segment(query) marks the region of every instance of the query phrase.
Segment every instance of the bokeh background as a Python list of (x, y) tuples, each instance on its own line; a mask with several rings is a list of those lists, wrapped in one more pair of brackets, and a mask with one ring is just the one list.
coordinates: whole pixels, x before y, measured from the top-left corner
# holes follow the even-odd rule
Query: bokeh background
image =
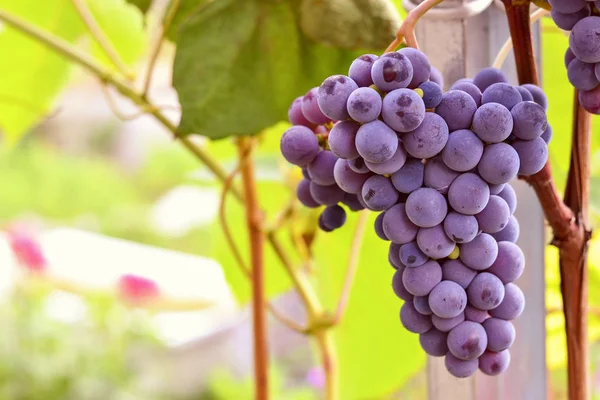
[[(0, 399), (252, 399), (250, 327), (248, 318), (249, 282), (240, 272), (224, 239), (217, 215), (221, 190), (210, 174), (148, 115), (124, 122), (115, 116), (114, 109), (132, 117), (138, 110), (129, 102), (103, 89), (96, 79), (13, 30), (0, 25), (0, 125), (4, 137), (0, 155), (0, 223), (3, 227), (26, 226), (48, 257), (44, 272), (72, 283), (77, 294), (68, 294), (42, 282), (22, 279), (27, 275), (10, 250), (8, 234), (0, 246), (1, 292), (0, 319)], [(403, 330), (397, 318), (398, 301), (389, 287), (392, 273), (387, 265), (387, 245), (368, 230), (355, 286), (344, 323), (336, 330), (343, 399), (425, 399), (426, 393), (425, 355), (418, 346), (418, 337)], [(542, 22), (542, 82), (550, 101), (549, 118), (555, 134), (549, 151), (558, 186), (563, 188), (568, 168), (572, 114), (572, 93), (562, 61), (568, 37), (545, 18)], [(317, 399), (323, 379), (309, 342), (273, 322), (270, 334), (275, 399)], [(110, 15), (110, 22), (104, 26), (118, 51), (134, 69), (143, 68), (153, 34), (152, 22), (122, 0), (95, 1), (98, 15)], [(547, 270), (547, 355), (552, 399), (566, 399), (566, 353), (560, 297), (557, 253), (548, 245), (546, 265), (527, 265)], [(342, 284), (356, 217), (350, 217), (348, 226), (330, 235), (319, 233), (315, 240), (313, 274), (324, 304), (333, 308)], [(278, 144), (286, 123), (281, 123), (265, 131), (256, 157), (261, 205), (274, 217), (293, 197), (286, 177), (293, 173), (280, 158)], [(125, 273), (148, 278), (172, 298), (216, 299), (218, 311), (157, 312), (127, 307), (119, 298), (119, 279)], [(60, 35), (75, 39), (83, 28), (75, 19), (64, 19), (71, 2), (54, 0), (39, 8), (32, 1), (0, 0), (0, 7), (26, 15), (28, 20)], [(590, 253), (590, 336), (595, 398), (600, 398), (600, 269), (600, 238), (593, 236)], [(177, 95), (170, 83), (174, 45), (164, 45), (152, 84), (152, 99), (177, 121), (180, 114)], [(290, 284), (271, 251), (267, 250), (267, 293), (298, 318), (303, 318)], [(592, 216), (595, 225), (600, 215), (600, 124), (594, 118), (592, 158)], [(198, 139), (229, 171), (236, 165), (237, 155), (231, 140), (210, 141)], [(227, 217), (236, 240), (246, 249), (247, 240), (242, 207), (230, 200)], [(84, 37), (77, 44), (100, 59), (106, 56)]]

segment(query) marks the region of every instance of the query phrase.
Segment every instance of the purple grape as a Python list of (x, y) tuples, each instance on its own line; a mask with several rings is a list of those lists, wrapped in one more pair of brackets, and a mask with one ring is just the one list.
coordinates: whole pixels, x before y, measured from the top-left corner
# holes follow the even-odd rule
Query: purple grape
[(470, 130), (463, 129), (452, 132), (449, 137), (447, 143), (442, 152), (442, 158), (445, 164), (452, 170), (460, 172), (466, 172), (476, 167), (483, 153), (484, 146), (481, 140)]
[(357, 173), (351, 169), (347, 160), (339, 159), (335, 162), (334, 171), (334, 175), (335, 183), (344, 191), (348, 193), (355, 194), (360, 193), (364, 183), (372, 174), (361, 174)]
[(438, 225), (430, 228), (421, 228), (417, 235), (417, 242), (422, 252), (434, 259), (440, 259), (449, 256), (456, 247), (455, 243), (446, 236), (442, 225)]
[(397, 268), (392, 279), (392, 287), (394, 292), (397, 297), (403, 300), (412, 304), (412, 301), (414, 296), (407, 291), (402, 281), (403, 273), (405, 269), (404, 265)]
[(579, 11), (587, 5), (585, 0), (548, 0), (548, 1), (552, 7), (552, 9), (562, 13), (568, 14), (571, 13), (575, 13)]
[(423, 182), (424, 166), (420, 160), (416, 159), (408, 159), (405, 163), (403, 167), (393, 174), (392, 173), (391, 179), (394, 186), (399, 192), (408, 194), (422, 186)]
[(523, 140), (518, 140), (512, 143), (512, 146), (518, 155), (520, 162), (520, 166), (518, 172), (521, 175), (529, 176), (539, 172), (545, 165), (548, 159), (548, 148), (546, 142), (540, 137), (538, 137), (533, 140), (521, 141)]
[(348, 160), (348, 164), (351, 169), (355, 172), (362, 174), (368, 173), (371, 172), (368, 167), (365, 163), (364, 159), (360, 157), (358, 157), (358, 158), (350, 160)]
[(362, 199), (360, 194), (355, 194), (345, 193), (341, 203), (345, 204), (351, 211), (358, 211), (362, 210), (366, 208), (362, 203)]
[(443, 92), (439, 85), (437, 83), (430, 81), (421, 84), (419, 87), (423, 92), (423, 96), (422, 98), (426, 109), (433, 109), (438, 106), (441, 101)]
[(473, 79), (473, 83), (483, 92), (491, 85), (497, 83), (507, 83), (508, 79), (504, 72), (496, 68), (490, 68), (485, 68), (481, 70), (477, 73)]
[(437, 357), (441, 357), (445, 355), (448, 351), (447, 342), (447, 334), (438, 330), (435, 328), (431, 328), (428, 332), (424, 333), (419, 336), (419, 342), (425, 353), (431, 356)]
[(515, 281), (523, 274), (525, 265), (525, 258), (523, 253), (519, 246), (511, 242), (506, 241), (498, 242), (498, 254), (496, 260), (487, 271), (495, 275), (505, 284)]
[(424, 53), (416, 49), (409, 47), (404, 47), (397, 52), (407, 57), (410, 62), (412, 66), (413, 72), (413, 76), (411, 81), (408, 86), (410, 88), (415, 88), (424, 82), (428, 81), (430, 77), (431, 66), (427, 57)]
[(383, 230), (388, 238), (394, 243), (403, 244), (413, 241), (416, 237), (419, 228), (412, 223), (406, 214), (405, 208), (405, 204), (399, 203), (388, 209), (383, 218)]
[(477, 105), (471, 96), (465, 92), (458, 90), (451, 90), (443, 94), (442, 100), (436, 109), (436, 113), (440, 115), (446, 122), (450, 131), (454, 131), (460, 129), (470, 129), (474, 115), (477, 109)]
[(333, 229), (327, 226), (324, 221), (323, 216), (323, 214), (320, 214), (318, 220), (318, 224), (317, 224), (320, 230), (327, 233), (333, 231)]
[(507, 83), (495, 83), (488, 87), (482, 94), (482, 104), (492, 103), (492, 102), (501, 104), (509, 110), (510, 110), (517, 104), (523, 100), (522, 97), (517, 89), (511, 85)]
[(403, 141), (405, 149), (412, 157), (419, 158), (432, 158), (443, 150), (448, 140), (449, 134), (448, 126), (442, 117), (434, 113), (426, 113), (422, 122), (416, 129), (406, 133), (403, 137)]
[(452, 355), (452, 353), (448, 352), (445, 357), (445, 366), (450, 374), (457, 378), (466, 378), (474, 375), (478, 368), (478, 360), (461, 360)]
[(311, 208), (316, 208), (321, 205), (312, 197), (310, 190), (310, 181), (306, 179), (302, 179), (299, 183), (296, 190), (297, 197), (300, 202), (305, 206)]
[(334, 175), (334, 168), (338, 159), (331, 151), (320, 151), (312, 161), (308, 165), (307, 170), (312, 182), (325, 186), (334, 184), (336, 183)]
[(319, 88), (316, 87), (311, 89), (306, 93), (302, 99), (301, 107), (302, 113), (308, 121), (314, 124), (321, 125), (326, 123), (331, 120), (323, 113), (319, 107), (318, 100), (318, 94)]
[(496, 195), (491, 195), (488, 203), (482, 211), (475, 216), (477, 220), (479, 228), (486, 233), (495, 233), (501, 231), (506, 225), (511, 215), (509, 207), (505, 200)]
[(413, 300), (413, 304), (415, 308), (420, 314), (425, 315), (432, 315), (433, 313), (429, 305), (428, 298), (428, 296), (415, 296)]
[(287, 161), (298, 166), (304, 166), (311, 162), (316, 157), (319, 152), (319, 145), (316, 137), (312, 130), (304, 126), (297, 125), (286, 130), (281, 139), (280, 144), (280, 149), (282, 154)]
[(495, 376), (500, 374), (504, 372), (508, 367), (510, 363), (510, 354), (509, 350), (504, 350), (497, 353), (488, 351), (484, 352), (479, 359), (479, 369), (485, 374), (491, 376)]
[(377, 120), (365, 124), (360, 127), (356, 135), (356, 146), (358, 153), (362, 156), (364, 160), (374, 163), (381, 163), (390, 159), (395, 153), (397, 149), (399, 141), (396, 133), (382, 121)]
[(337, 156), (344, 159), (356, 159), (359, 155), (358, 151), (357, 151), (355, 142), (357, 133), (360, 126), (359, 124), (351, 121), (340, 121), (333, 126), (328, 136), (328, 142), (331, 152)]
[(470, 321), (482, 324), (486, 319), (490, 318), (490, 317), (487, 311), (481, 310), (478, 309), (470, 305), (467, 305), (465, 309), (465, 317), (467, 321)]
[(580, 103), (584, 109), (590, 113), (598, 115), (600, 112), (600, 86), (592, 90), (588, 91), (579, 91), (578, 98)]
[(514, 342), (516, 334), (515, 328), (511, 322), (505, 320), (494, 318), (488, 318), (482, 324), (486, 332), (488, 340), (488, 344), (487, 348), (489, 351), (498, 352), (508, 349)]
[(440, 71), (436, 68), (432, 66), (431, 68), (430, 75), (430, 81), (436, 83), (439, 87), (443, 89), (444, 87), (444, 80), (442, 75)]
[(373, 81), (371, 75), (371, 71), (373, 63), (378, 59), (378, 56), (371, 54), (366, 54), (360, 56), (351, 63), (348, 74), (350, 78), (354, 80), (359, 87), (366, 87), (372, 85)]
[(600, 62), (600, 44), (597, 39), (598, 35), (600, 35), (600, 17), (594, 16), (589, 16), (578, 21), (573, 27), (569, 39), (569, 44), (571, 49), (577, 58), (583, 62), (592, 63)]
[(600, 82), (597, 77), (595, 71), (595, 64), (586, 63), (578, 59), (574, 59), (569, 65), (567, 69), (568, 80), (576, 89), (584, 91), (591, 90), (598, 86)]
[(455, 212), (449, 212), (444, 221), (444, 230), (447, 236), (455, 242), (458, 243), (467, 243), (473, 240), (479, 232), (479, 226), (476, 218), (471, 215), (466, 215)]
[(553, 133), (552, 128), (550, 124), (548, 124), (546, 129), (542, 135), (540, 137), (544, 140), (546, 144), (549, 144), (551, 142)]
[(403, 244), (400, 248), (400, 259), (403, 264), (408, 267), (417, 267), (422, 265), (430, 259), (419, 249), (417, 243), (413, 241), (408, 243)]
[(521, 95), (524, 102), (525, 101), (534, 101), (533, 99), (533, 95), (528, 90), (523, 87), (519, 86), (515, 86), (515, 89), (517, 89)]
[(343, 200), (344, 198), (345, 192), (336, 185), (335, 184), (326, 186), (311, 182), (310, 185), (310, 192), (314, 200), (318, 203), (322, 205), (334, 205)]
[(466, 80), (462, 81), (458, 81), (454, 83), (450, 90), (460, 90), (469, 94), (473, 99), (478, 107), (481, 105), (482, 93), (480, 89), (473, 83)]
[(492, 274), (487, 272), (480, 272), (473, 280), (467, 289), (467, 293), (468, 299), (471, 305), (481, 310), (492, 310), (497, 307), (503, 301), (505, 294), (505, 288), (499, 278)]
[(301, 105), (303, 96), (299, 96), (293, 101), (288, 110), (288, 118), (289, 122), (293, 125), (300, 125), (305, 126), (311, 129), (314, 125), (303, 116)]
[(427, 161), (424, 168), (424, 182), (425, 186), (435, 189), (443, 194), (447, 194), (450, 186), (455, 179), (455, 178), (459, 176), (459, 173), (447, 167), (443, 161), (442, 157), (439, 156)]
[(397, 89), (390, 92), (384, 97), (382, 109), (381, 113), (383, 120), (391, 128), (399, 132), (409, 132), (418, 128), (424, 121), (426, 112), (424, 103), (420, 96), (415, 91), (408, 89)]
[(498, 184), (496, 185), (489, 185), (490, 193), (492, 195), (497, 195), (504, 189), (507, 184)]
[(464, 265), (461, 261), (457, 260), (446, 260), (442, 265), (442, 276), (443, 280), (448, 281), (452, 281), (460, 285), (463, 289), (467, 288), (477, 274), (477, 272), (471, 269)]
[(455, 211), (468, 215), (473, 215), (478, 213), (486, 207), (490, 197), (488, 184), (480, 178), (477, 174), (471, 173), (464, 173), (455, 179), (450, 186), (448, 193), (448, 199), (450, 204)]
[(395, 89), (404, 88), (408, 87), (413, 77), (413, 70), (412, 65), (406, 56), (396, 52), (392, 52), (383, 55), (373, 63), (371, 74), (372, 79), (375, 85), (381, 90), (385, 92), (389, 92)]
[(464, 321), (449, 332), (447, 339), (447, 343), (450, 351), (454, 356), (462, 360), (474, 360), (483, 354), (487, 347), (488, 342), (486, 332), (482, 325), (471, 321)]
[(342, 75), (334, 75), (325, 79), (318, 90), (318, 105), (323, 114), (332, 120), (336, 121), (345, 120), (350, 117), (348, 113), (347, 104), (349, 97), (359, 86), (349, 77)]
[(322, 222), (325, 227), (330, 230), (334, 230), (339, 228), (345, 224), (346, 220), (346, 213), (344, 209), (338, 205), (333, 205), (325, 208), (320, 216), (322, 218)]
[(302, 171), (303, 178), (310, 181), (310, 175), (309, 177), (308, 172), (306, 168), (307, 167), (304, 167), (300, 170)]
[(515, 212), (517, 205), (517, 196), (512, 185), (508, 184), (506, 184), (504, 188), (498, 194), (498, 196), (505, 200), (509, 207), (511, 215)]
[(457, 326), (465, 320), (465, 316), (463, 312), (457, 316), (453, 318), (442, 318), (434, 314), (431, 317), (433, 325), (435, 328), (443, 332), (448, 332)]
[[(400, 246), (402, 245), (395, 243), (391, 242), (393, 243), (390, 243), (388, 255), (388, 259), (391, 265), (396, 269), (400, 268), (404, 269), (405, 267), (402, 263), (399, 256)], [(382, 213), (380, 214), (384, 214), (386, 213)]]
[(389, 241), (389, 239), (385, 233), (383, 229), (383, 218), (386, 212), (382, 212), (377, 215), (377, 216), (374, 223), (374, 229), (376, 234), (380, 239), (384, 240)]
[(449, 280), (444, 280), (434, 287), (429, 295), (429, 306), (434, 314), (442, 318), (454, 318), (461, 314), (465, 309), (467, 302), (467, 296), (465, 290), (458, 284)]
[(393, 186), (388, 178), (379, 175), (375, 175), (368, 178), (363, 185), (362, 190), (362, 198), (369, 209), (373, 211), (381, 211), (386, 210), (393, 206), (398, 200), (398, 193)]
[(407, 155), (403, 145), (400, 142), (395, 154), (388, 160), (381, 163), (372, 163), (368, 161), (365, 161), (366, 166), (373, 172), (380, 175), (390, 175), (396, 172), (403, 167), (407, 159)]
[(465, 265), (474, 270), (481, 271), (490, 267), (496, 259), (498, 254), (498, 246), (496, 240), (490, 235), (485, 233), (481, 233), (468, 243), (462, 244), (460, 247), (460, 259)]
[(403, 283), (408, 292), (416, 296), (427, 296), (431, 291), (442, 279), (442, 271), (440, 265), (435, 261), (431, 260), (418, 267), (407, 268), (403, 271), (402, 280)]
[(511, 216), (506, 226), (502, 231), (492, 234), (492, 235), (498, 242), (505, 241), (515, 243), (518, 239), (520, 232), (520, 228), (517, 219), (513, 216)]
[(476, 112), (473, 121), (473, 132), (475, 132), (479, 138), (485, 142), (492, 143), (502, 142), (510, 135), (513, 129), (513, 117), (508, 109), (503, 105), (498, 103), (490, 102), (482, 105)]
[(600, 82), (600, 78), (597, 77), (600, 77), (600, 64), (595, 64), (594, 69), (594, 74), (597, 80), (598, 79)]
[(564, 58), (565, 67), (568, 67), (569, 63), (575, 59), (576, 59), (576, 57), (570, 48), (567, 48)]
[(535, 102), (544, 108), (544, 110), (547, 110), (548, 106), (548, 100), (545, 94), (542, 89), (538, 86), (533, 84), (525, 84), (520, 86), (528, 90), (531, 94), (533, 98), (534, 103)]
[(483, 154), (478, 167), (479, 175), (486, 181), (491, 184), (498, 184), (507, 183), (511, 180), (516, 177), (520, 167), (520, 158), (518, 153), (511, 145), (504, 143), (495, 143), (485, 147)]
[(429, 331), (432, 327), (431, 317), (423, 315), (417, 312), (412, 302), (406, 301), (403, 305), (400, 311), (400, 319), (402, 324), (409, 332), (421, 334)]
[(441, 224), (447, 214), (448, 209), (445, 197), (434, 189), (428, 188), (420, 188), (410, 194), (406, 202), (406, 213), (411, 221), (417, 226), (423, 228), (429, 228)]
[(572, 30), (576, 23), (582, 19), (591, 15), (592, 11), (590, 6), (586, 4), (585, 7), (578, 11), (573, 13), (562, 13), (555, 9), (551, 9), (551, 16), (555, 24), (561, 29), (568, 31)]
[(382, 107), (382, 102), (381, 95), (373, 89), (369, 87), (361, 87), (351, 93), (347, 101), (347, 109), (351, 118), (359, 122), (364, 123), (372, 121), (379, 117)]
[(511, 112), (514, 122), (514, 128), (513, 133), (517, 138), (525, 140), (532, 140), (540, 136), (546, 129), (548, 124), (546, 114), (543, 108), (535, 102), (531, 102), (522, 102), (516, 105)]
[(513, 320), (519, 317), (522, 313), (525, 307), (525, 298), (521, 289), (513, 283), (509, 283), (504, 286), (505, 292), (504, 297), (500, 304), (495, 308), (489, 311), (489, 314), (493, 317), (508, 320)]

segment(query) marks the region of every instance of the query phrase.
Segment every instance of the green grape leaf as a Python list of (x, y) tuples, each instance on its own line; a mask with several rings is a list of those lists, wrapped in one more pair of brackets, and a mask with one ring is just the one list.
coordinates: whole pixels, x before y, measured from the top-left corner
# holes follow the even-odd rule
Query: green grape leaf
[(152, 0), (127, 0), (127, 2), (133, 5), (138, 8), (141, 12), (145, 14), (149, 9), (152, 4)]
[(302, 0), (300, 26), (306, 35), (316, 41), (321, 43), (351, 50), (365, 48), (384, 48), (392, 41), (401, 22), (393, 2), (388, 0)]
[(197, 12), (187, 18), (177, 31), (177, 50), (174, 67), (173, 82), (182, 106), (182, 118), (178, 131), (182, 135), (197, 133), (214, 139), (229, 136), (254, 134), (286, 118), (288, 108), (293, 99), (321, 83), (328, 75), (346, 72), (350, 63), (360, 53), (319, 44), (305, 36), (298, 25), (298, 8), (293, 3), (277, 2), (222, 0), (208, 3)]
[[(0, 129), (2, 130), (4, 143), (13, 144), (43, 116), (50, 114), (54, 98), (67, 82), (69, 77), (69, 61), (46, 47), (11, 27), (5, 26), (0, 33), (0, 53), (8, 55), (0, 65), (0, 88)], [(49, 31), (65, 40), (74, 41), (81, 33), (80, 20), (69, 0), (48, 0), (41, 4), (36, 0), (0, 0), (0, 7), (4, 10), (25, 19), (30, 23)]]

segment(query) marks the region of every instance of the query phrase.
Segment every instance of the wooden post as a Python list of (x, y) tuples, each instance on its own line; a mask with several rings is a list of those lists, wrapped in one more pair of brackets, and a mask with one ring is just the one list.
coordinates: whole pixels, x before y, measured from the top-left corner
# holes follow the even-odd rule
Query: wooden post
[[(543, 213), (533, 190), (523, 182), (515, 181), (513, 185), (519, 198), (516, 214), (522, 228), (522, 234), (518, 243), (527, 257), (525, 274), (516, 282), (525, 293), (527, 304), (524, 313), (515, 323), (517, 338), (511, 350), (512, 361), (509, 369), (501, 377), (488, 377), (480, 373), (469, 379), (458, 379), (451, 377), (445, 369), (443, 358), (428, 358), (428, 400), (547, 400), (547, 386), (545, 344), (545, 296), (544, 251), (546, 242)], [(480, 14), (466, 19), (452, 18), (460, 13), (452, 12), (452, 8), (461, 8), (469, 3), (481, 2), (486, 0), (446, 0), (440, 7), (449, 8), (448, 17), (424, 18), (418, 25), (417, 36), (421, 48), (428, 56), (432, 64), (438, 68), (444, 76), (446, 89), (456, 80), (463, 77), (471, 77), (480, 69), (491, 65), (497, 52), (509, 36), (505, 12), (492, 4), (487, 10)], [(517, 84), (516, 69), (513, 60), (510, 56), (503, 68), (513, 84)], [(540, 59), (540, 31), (538, 23), (533, 30), (538, 62)]]

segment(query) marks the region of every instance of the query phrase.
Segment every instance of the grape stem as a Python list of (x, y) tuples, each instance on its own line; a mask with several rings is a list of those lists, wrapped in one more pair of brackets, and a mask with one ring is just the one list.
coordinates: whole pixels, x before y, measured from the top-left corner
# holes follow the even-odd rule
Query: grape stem
[(251, 139), (247, 137), (237, 138), (240, 166), (243, 183), (247, 228), (250, 238), (251, 268), (253, 323), (254, 357), (255, 389), (255, 400), (268, 400), (269, 396), (268, 381), (268, 362), (267, 331), (265, 309), (266, 301), (265, 297), (264, 254), (264, 243), (265, 235), (261, 228), (264, 214), (259, 208), (254, 165), (252, 158), (252, 147)]
[[(536, 191), (545, 215), (553, 231), (552, 244), (558, 247), (561, 279), (561, 291), (563, 299), (566, 329), (568, 360), (568, 384), (569, 400), (587, 400), (589, 393), (588, 348), (587, 327), (587, 259), (588, 243), (591, 236), (588, 219), (590, 163), (590, 116), (579, 104), (577, 91), (575, 91), (571, 160), (564, 201), (562, 201), (553, 180), (550, 162), (538, 173), (525, 179)], [(538, 84), (538, 79), (529, 19), (529, 1), (503, 0), (506, 10), (513, 44), (518, 75), (520, 84), (530, 83)]]
[(333, 325), (336, 325), (340, 323), (347, 308), (356, 274), (358, 268), (362, 245), (367, 224), (369, 217), (369, 210), (363, 210), (360, 213), (356, 226), (350, 252), (347, 270), (343, 287), (337, 306), (336, 312), (333, 321)]
[(128, 68), (126, 64), (121, 58), (109, 39), (95, 19), (93, 14), (84, 0), (71, 0), (82, 21), (83, 21), (91, 35), (118, 71), (129, 80), (135, 79), (135, 74)]
[(393, 51), (404, 41), (406, 41), (407, 45), (417, 49), (419, 48), (415, 33), (415, 28), (418, 21), (432, 8), (444, 1), (445, 0), (425, 0), (407, 14), (407, 16), (399, 28), (396, 34), (396, 38), (394, 40), (385, 51), (386, 53)]
[(332, 329), (324, 329), (315, 334), (322, 358), (322, 362), (325, 379), (326, 400), (339, 400), (339, 382), (337, 354)]

